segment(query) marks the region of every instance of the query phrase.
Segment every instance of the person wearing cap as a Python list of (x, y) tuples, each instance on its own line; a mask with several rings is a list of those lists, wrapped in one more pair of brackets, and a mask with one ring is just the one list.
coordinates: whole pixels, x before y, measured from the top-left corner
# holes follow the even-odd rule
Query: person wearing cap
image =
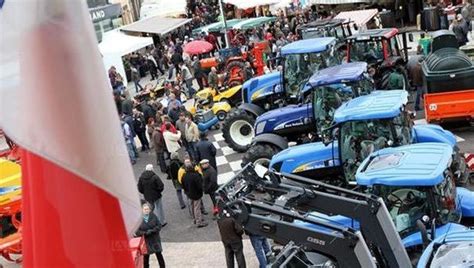
[(422, 100), (426, 90), (424, 86), (423, 85), (423, 79), (422, 62), (424, 61), (424, 57), (420, 57), (415, 65), (411, 68), (411, 72), (410, 72), (412, 79), (412, 83), (413, 85), (416, 89), (416, 94), (415, 107), (414, 107), (416, 111), (422, 110), (420, 106), (421, 101)]
[(467, 37), (468, 31), (468, 27), (466, 27), (465, 22), (465, 21), (462, 17), (462, 15), (458, 14), (458, 16), (454, 19), (449, 27), (449, 30), (453, 31), (455, 35), (458, 42), (459, 46), (462, 46), (466, 44), (468, 40)]
[(197, 142), (195, 146), (196, 147), (197, 161), (200, 161), (206, 159), (208, 160), (210, 165), (217, 171), (216, 157), (216, 153), (217, 151), (213, 143), (208, 140), (207, 136), (207, 132), (203, 132), (201, 133), (200, 134), (200, 141)]
[(212, 210), (214, 215), (216, 215), (218, 211), (217, 209), (217, 205), (215, 197), (215, 192), (218, 188), (218, 186), (217, 171), (210, 164), (209, 160), (208, 159), (204, 159), (199, 162), (202, 170), (203, 184), (203, 190), (205, 194), (209, 195), (213, 205), (213, 209)]
[(167, 224), (165, 217), (163, 208), (162, 203), (162, 193), (164, 189), (164, 185), (162, 181), (158, 175), (153, 171), (153, 164), (147, 164), (144, 172), (140, 175), (139, 180), (137, 186), (139, 192), (143, 195), (145, 200), (154, 206), (154, 211), (163, 227)]

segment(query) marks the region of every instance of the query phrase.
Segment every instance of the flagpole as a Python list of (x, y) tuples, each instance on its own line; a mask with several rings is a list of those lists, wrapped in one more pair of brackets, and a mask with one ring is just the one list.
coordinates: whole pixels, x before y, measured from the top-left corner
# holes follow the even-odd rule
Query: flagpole
[(222, 0), (219, 0), (220, 13), (221, 13), (223, 19), (224, 27), (224, 35), (226, 46), (227, 49), (230, 45), (230, 44), (227, 32), (227, 23), (224, 11)]

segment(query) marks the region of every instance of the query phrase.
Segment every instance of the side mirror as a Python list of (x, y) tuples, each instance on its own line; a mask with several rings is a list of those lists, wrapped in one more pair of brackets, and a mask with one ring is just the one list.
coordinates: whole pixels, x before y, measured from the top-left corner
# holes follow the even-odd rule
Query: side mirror
[(358, 31), (359, 28), (357, 24), (354, 23), (353, 26), (354, 30), (357, 31)]
[(410, 33), (409, 35), (408, 33), (408, 38), (410, 42), (414, 42), (414, 37), (412, 33)]

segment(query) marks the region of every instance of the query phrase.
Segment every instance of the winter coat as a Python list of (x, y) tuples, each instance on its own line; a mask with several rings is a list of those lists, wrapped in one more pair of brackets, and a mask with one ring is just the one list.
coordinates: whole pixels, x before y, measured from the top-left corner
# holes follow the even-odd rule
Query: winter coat
[(179, 143), (181, 137), (181, 133), (178, 131), (177, 133), (173, 133), (169, 131), (165, 131), (163, 134), (164, 139), (165, 141), (166, 147), (169, 153), (177, 152), (180, 148), (181, 147)]
[(185, 140), (186, 123), (185, 121), (177, 120), (176, 122), (176, 126), (177, 130), (178, 130), (182, 133), (182, 137), (181, 137), (184, 142)]
[(206, 139), (205, 139), (196, 143), (195, 147), (196, 147), (197, 154), (198, 158), (198, 161), (205, 159), (209, 160), (211, 166), (215, 169), (217, 170), (216, 160), (215, 155), (216, 157), (216, 149), (215, 147), (211, 142)]
[(122, 101), (122, 113), (126, 115), (132, 115), (133, 111), (133, 103), (130, 99), (126, 99)]
[(160, 236), (161, 224), (159, 220), (155, 214), (152, 211), (149, 215), (148, 223), (142, 218), (142, 222), (135, 233), (135, 236), (139, 237), (140, 236), (144, 236), (147, 249), (147, 254), (153, 254), (157, 252), (162, 252), (161, 240)]
[(155, 128), (152, 135), (153, 147), (155, 148), (155, 152), (157, 153), (161, 153), (164, 151), (165, 147), (165, 143), (161, 129), (159, 127), (155, 127)]
[(423, 74), (422, 67), (420, 63), (417, 63), (412, 67), (411, 72), (412, 82), (414, 86), (422, 86), (423, 84)]
[(199, 130), (196, 124), (197, 123), (191, 122), (190, 123), (186, 123), (185, 129), (185, 133), (186, 141), (189, 142), (195, 142), (199, 141)]
[(198, 200), (202, 198), (203, 194), (203, 190), (202, 177), (198, 172), (192, 171), (191, 172), (187, 171), (184, 175), (182, 181), (182, 185), (185, 192), (189, 199), (194, 200)]
[(180, 168), (182, 164), (181, 163), (178, 159), (172, 159), (170, 162), (168, 172), (169, 179), (171, 179), (173, 183), (173, 186), (178, 190), (182, 189), (182, 186), (178, 180), (178, 173)]
[(231, 217), (227, 217), (223, 216), (222, 218), (218, 219), (217, 223), (221, 237), (221, 239), (224, 244), (229, 244), (237, 242), (242, 241), (243, 230), (242, 226), (238, 223)]
[(218, 189), (217, 172), (211, 165), (207, 169), (203, 169), (203, 190), (205, 194), (212, 194)]
[(145, 200), (151, 203), (153, 203), (157, 200), (162, 197), (162, 193), (164, 189), (164, 185), (162, 181), (157, 174), (152, 171), (147, 170), (143, 172), (139, 178), (138, 185), (138, 191), (144, 195)]

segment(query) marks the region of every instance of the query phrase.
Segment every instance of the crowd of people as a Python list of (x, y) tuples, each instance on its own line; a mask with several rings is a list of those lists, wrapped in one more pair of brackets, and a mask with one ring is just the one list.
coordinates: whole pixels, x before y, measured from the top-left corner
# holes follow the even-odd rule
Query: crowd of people
[[(205, 208), (203, 198), (209, 198), (212, 204), (210, 210), (217, 223), (225, 251), (227, 267), (234, 267), (234, 258), (239, 267), (246, 267), (242, 239), (245, 230), (225, 211), (219, 211), (214, 194), (218, 187), (218, 170), (216, 160), (216, 148), (207, 138), (208, 133), (199, 130), (190, 113), (185, 109), (180, 97), (181, 90), (186, 90), (191, 98), (197, 91), (207, 86), (219, 88), (218, 70), (214, 66), (207, 71), (201, 67), (200, 59), (211, 56), (220, 49), (226, 47), (223, 36), (212, 33), (192, 33), (193, 29), (216, 21), (219, 13), (217, 6), (203, 2), (189, 6), (191, 23), (168, 36), (158, 45), (143, 52), (133, 53), (125, 58), (125, 65), (137, 93), (145, 89), (140, 80), (149, 73), (152, 81), (163, 76), (172, 86), (160, 100), (132, 98), (121, 76), (112, 65), (109, 71), (109, 79), (113, 89), (118, 112), (120, 116), (123, 134), (131, 162), (135, 164), (139, 155), (135, 137), (140, 141), (141, 151), (153, 151), (156, 157), (156, 168), (151, 164), (147, 164), (139, 179), (137, 187), (144, 199), (143, 212), (143, 220), (135, 235), (145, 237), (148, 250), (144, 260), (145, 267), (149, 266), (149, 255), (156, 254), (160, 267), (165, 266), (159, 234), (162, 227), (167, 225), (162, 199), (164, 188), (163, 179), (171, 180), (179, 206), (183, 210), (187, 208), (193, 223), (197, 228), (207, 227), (208, 223), (203, 216), (208, 214), (209, 209)], [(228, 30), (229, 46), (238, 47), (247, 46), (250, 50), (256, 42), (264, 41), (268, 42), (268, 48), (265, 52), (264, 58), (267, 65), (265, 69), (268, 72), (279, 67), (278, 57), (281, 47), (300, 38), (297, 26), (319, 18), (325, 18), (334, 14), (323, 12), (317, 13), (306, 9), (289, 19), (281, 13), (277, 16), (275, 21), (257, 28), (243, 31), (235, 30)], [(450, 29), (455, 33), (460, 45), (467, 43), (467, 35), (472, 28), (470, 13), (459, 14), (451, 23)], [(270, 249), (268, 241), (263, 237), (247, 233), (256, 254), (260, 267), (266, 267), (267, 259)], [(214, 49), (209, 55), (189, 55), (183, 51), (184, 45), (194, 40), (204, 40), (212, 44)], [(413, 85), (417, 88), (416, 109), (420, 110), (420, 98), (424, 94), (421, 76), (421, 64), (424, 58), (422, 56), (410, 71), (413, 77)], [(429, 51), (429, 39), (422, 36), (418, 53), (426, 55)], [(251, 57), (246, 64), (245, 76), (248, 80), (254, 75), (254, 67)], [(393, 79), (394, 88), (399, 88), (397, 76), (402, 76), (396, 72)]]

